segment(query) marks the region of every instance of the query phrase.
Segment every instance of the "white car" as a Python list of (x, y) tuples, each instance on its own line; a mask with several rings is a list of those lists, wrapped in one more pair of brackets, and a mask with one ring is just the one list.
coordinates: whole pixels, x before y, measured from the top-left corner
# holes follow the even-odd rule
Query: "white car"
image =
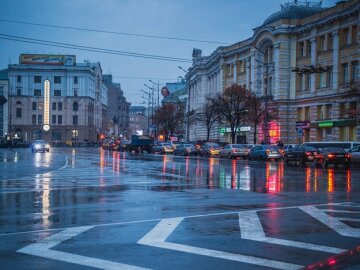
[(50, 146), (46, 141), (42, 140), (35, 140), (32, 144), (31, 146), (32, 152), (49, 152), (50, 150)]

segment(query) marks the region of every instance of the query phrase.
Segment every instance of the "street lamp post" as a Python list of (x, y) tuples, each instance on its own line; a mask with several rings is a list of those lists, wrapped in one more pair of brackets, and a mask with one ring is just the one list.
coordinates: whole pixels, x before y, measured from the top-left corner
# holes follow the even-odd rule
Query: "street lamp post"
[[(189, 135), (190, 131), (190, 87), (189, 83), (185, 78), (186, 82), (187, 92), (188, 92), (187, 103), (186, 122), (186, 140), (189, 141), (190, 137)], [(179, 69), (183, 71), (187, 74), (189, 72), (185, 70), (185, 69), (180, 66), (178, 66)]]
[[(150, 133), (150, 118), (149, 114), (150, 104), (150, 97), (151, 93), (149, 92), (143, 91), (145, 90), (140, 89), (140, 91), (141, 91), (149, 96), (147, 97), (148, 103), (148, 117), (147, 115), (148, 121), (147, 120), (148, 124), (147, 130), (148, 136)], [(144, 97), (142, 96), (142, 98), (146, 98)]]
[(157, 83), (153, 81), (150, 79), (149, 78), (149, 82), (154, 83), (152, 84), (157, 85), (157, 108), (161, 107), (159, 105), (160, 94), (158, 93), (160, 93), (160, 89), (159, 86), (160, 88), (159, 81)]

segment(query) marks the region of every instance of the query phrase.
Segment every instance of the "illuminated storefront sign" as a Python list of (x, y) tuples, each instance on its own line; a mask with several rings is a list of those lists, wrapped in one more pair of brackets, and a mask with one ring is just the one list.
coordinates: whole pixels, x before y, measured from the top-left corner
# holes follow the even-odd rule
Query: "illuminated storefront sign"
[(44, 117), (43, 115), (44, 121), (43, 130), (45, 131), (49, 131), (50, 129), (50, 82), (49, 80), (45, 80), (44, 83)]
[(317, 123), (319, 124), (319, 127), (333, 127), (334, 123), (333, 121), (326, 121), (324, 122)]
[[(252, 127), (246, 126), (242, 126), (244, 127), (238, 127), (236, 131), (237, 132), (250, 132), (251, 128)], [(220, 128), (219, 131), (221, 133), (229, 133), (231, 132), (231, 128), (229, 127), (225, 128), (224, 126), (224, 128)]]

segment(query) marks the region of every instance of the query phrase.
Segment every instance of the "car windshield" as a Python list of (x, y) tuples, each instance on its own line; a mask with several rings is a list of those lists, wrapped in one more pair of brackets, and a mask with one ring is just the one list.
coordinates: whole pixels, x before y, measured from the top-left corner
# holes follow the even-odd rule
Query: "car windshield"
[(343, 148), (335, 147), (325, 147), (327, 148), (322, 148), (322, 152), (331, 152), (342, 153), (346, 153), (346, 152)]
[(43, 140), (37, 140), (33, 143), (38, 144), (45, 144), (47, 143)]
[(232, 144), (232, 147), (235, 148), (240, 148), (244, 147), (244, 145), (238, 144)]
[(218, 144), (214, 143), (208, 143), (207, 146), (211, 148), (219, 148), (220, 146)]
[(170, 146), (171, 148), (172, 144), (170, 143), (162, 143), (162, 146)]
[(191, 144), (185, 144), (182, 146), (187, 147), (195, 147)]

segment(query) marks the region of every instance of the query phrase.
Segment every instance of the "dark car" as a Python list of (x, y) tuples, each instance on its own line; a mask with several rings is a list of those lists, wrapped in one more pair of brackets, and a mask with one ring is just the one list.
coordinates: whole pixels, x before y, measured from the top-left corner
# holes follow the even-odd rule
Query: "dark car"
[(203, 144), (200, 149), (200, 156), (213, 156), (217, 155), (218, 156), (220, 152), (221, 148), (219, 145), (219, 144), (211, 142), (207, 142)]
[(284, 160), (287, 165), (291, 162), (296, 162), (300, 165), (304, 166), (306, 162), (313, 162), (317, 153), (318, 150), (316, 148), (307, 146), (296, 146), (291, 149), (285, 152), (284, 156)]
[(323, 148), (319, 149), (316, 155), (315, 154), (314, 165), (315, 167), (320, 166), (323, 168), (328, 168), (328, 165), (334, 165), (334, 167), (339, 167), (337, 166), (342, 165), (346, 168), (350, 168), (350, 155), (348, 152), (341, 148), (329, 147), (331, 148)]
[(173, 153), (175, 155), (181, 155), (186, 156), (191, 155), (195, 155), (195, 146), (192, 144), (177, 144), (175, 149)]
[(266, 161), (272, 159), (277, 161), (281, 159), (282, 157), (280, 150), (278, 146), (270, 145), (255, 145), (251, 151), (248, 157), (249, 160), (254, 159), (262, 160)]

